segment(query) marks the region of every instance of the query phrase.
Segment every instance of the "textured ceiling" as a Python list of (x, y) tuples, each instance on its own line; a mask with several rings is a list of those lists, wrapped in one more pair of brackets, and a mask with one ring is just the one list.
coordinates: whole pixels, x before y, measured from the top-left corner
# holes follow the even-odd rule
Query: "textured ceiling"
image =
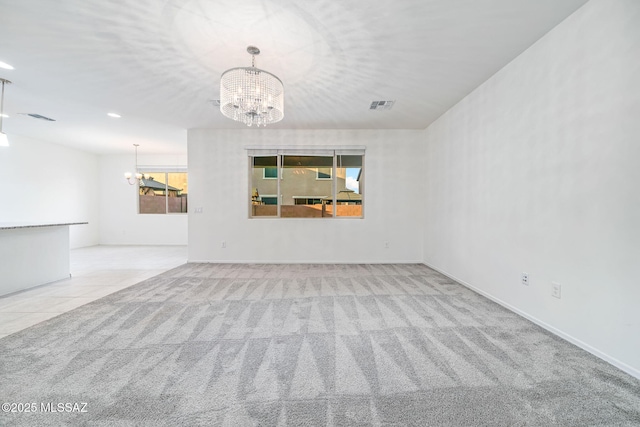
[[(227, 69), (251, 64), (245, 47), (256, 44), (261, 50), (255, 65), (280, 77), (285, 86), (285, 119), (271, 128), (310, 129), (330, 129), (424, 128), (587, 1), (583, 0), (321, 0), (311, 1), (267, 0), (0, 0), (0, 60), (15, 66), (14, 70), (0, 69), (0, 76), (14, 82), (6, 88), (4, 129), (8, 135), (26, 135), (97, 153), (131, 152), (131, 143), (139, 143), (145, 152), (185, 152), (187, 128), (242, 128), (246, 126), (223, 117), (210, 101), (219, 98), (219, 77)], [(369, 111), (369, 104), (375, 100), (396, 100), (392, 111)], [(58, 120), (52, 123), (34, 119), (19, 113), (38, 113)], [(107, 117), (109, 111), (123, 115), (119, 120)]]

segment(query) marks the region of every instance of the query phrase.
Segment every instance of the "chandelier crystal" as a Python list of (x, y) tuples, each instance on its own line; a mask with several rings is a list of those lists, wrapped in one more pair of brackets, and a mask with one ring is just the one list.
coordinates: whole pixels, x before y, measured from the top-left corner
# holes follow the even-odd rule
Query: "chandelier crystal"
[(284, 116), (284, 91), (282, 81), (273, 74), (255, 67), (255, 56), (261, 52), (257, 47), (249, 46), (246, 51), (252, 55), (252, 67), (241, 67), (229, 69), (222, 74), (220, 85), (220, 109), (223, 115), (236, 121), (242, 122), (248, 126), (265, 126), (282, 120)]

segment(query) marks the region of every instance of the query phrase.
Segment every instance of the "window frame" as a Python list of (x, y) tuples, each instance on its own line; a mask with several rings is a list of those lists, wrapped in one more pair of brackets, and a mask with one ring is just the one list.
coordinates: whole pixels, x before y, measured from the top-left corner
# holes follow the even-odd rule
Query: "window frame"
[[(276, 166), (278, 173), (276, 178), (277, 190), (277, 212), (275, 216), (252, 216), (251, 195), (248, 200), (248, 219), (307, 220), (311, 219), (316, 220), (320, 218), (290, 217), (282, 217), (281, 207), (283, 202), (281, 184), (283, 177), (283, 156), (331, 156), (333, 160), (333, 165), (331, 169), (331, 178), (317, 178), (317, 167), (316, 169), (316, 179), (322, 181), (332, 180), (332, 196), (331, 205), (335, 207), (332, 211), (332, 215), (321, 219), (365, 219), (365, 177), (366, 147), (362, 146), (328, 147), (311, 147), (293, 146), (278, 148), (252, 147), (245, 147), (248, 155), (248, 194), (252, 195), (253, 187), (252, 177), (255, 157), (276, 157)], [(362, 196), (361, 205), (361, 216), (337, 215), (338, 178), (336, 180), (339, 156), (357, 156), (361, 157), (358, 194)], [(339, 167), (347, 169), (344, 165)]]
[(165, 200), (165, 213), (140, 213), (140, 181), (136, 182), (137, 195), (136, 199), (137, 209), (137, 215), (186, 215), (189, 213), (188, 202), (188, 198), (187, 196), (187, 207), (186, 212), (169, 212), (169, 192), (168, 188), (169, 184), (168, 174), (173, 173), (183, 173), (187, 175), (187, 183), (189, 178), (188, 170), (186, 166), (139, 166), (137, 170), (144, 175), (145, 174), (156, 173), (154, 174), (163, 173), (164, 175), (164, 181), (165, 188), (163, 196)]

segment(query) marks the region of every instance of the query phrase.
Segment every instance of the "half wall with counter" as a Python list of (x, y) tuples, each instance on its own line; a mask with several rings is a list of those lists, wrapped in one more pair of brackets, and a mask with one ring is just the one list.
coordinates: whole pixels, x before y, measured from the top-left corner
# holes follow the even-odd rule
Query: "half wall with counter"
[(89, 224), (86, 222), (67, 223), (0, 223), (0, 296), (70, 277), (70, 259), (69, 226)]

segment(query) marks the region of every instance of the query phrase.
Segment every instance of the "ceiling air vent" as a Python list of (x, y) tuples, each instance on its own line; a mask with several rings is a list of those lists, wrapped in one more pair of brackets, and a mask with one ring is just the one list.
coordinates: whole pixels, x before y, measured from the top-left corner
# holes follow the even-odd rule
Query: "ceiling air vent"
[(27, 115), (33, 118), (48, 121), (56, 121), (56, 120), (39, 114), (33, 113), (21, 113), (19, 114)]
[(390, 110), (393, 106), (395, 102), (396, 101), (373, 101), (370, 106), (370, 110)]

